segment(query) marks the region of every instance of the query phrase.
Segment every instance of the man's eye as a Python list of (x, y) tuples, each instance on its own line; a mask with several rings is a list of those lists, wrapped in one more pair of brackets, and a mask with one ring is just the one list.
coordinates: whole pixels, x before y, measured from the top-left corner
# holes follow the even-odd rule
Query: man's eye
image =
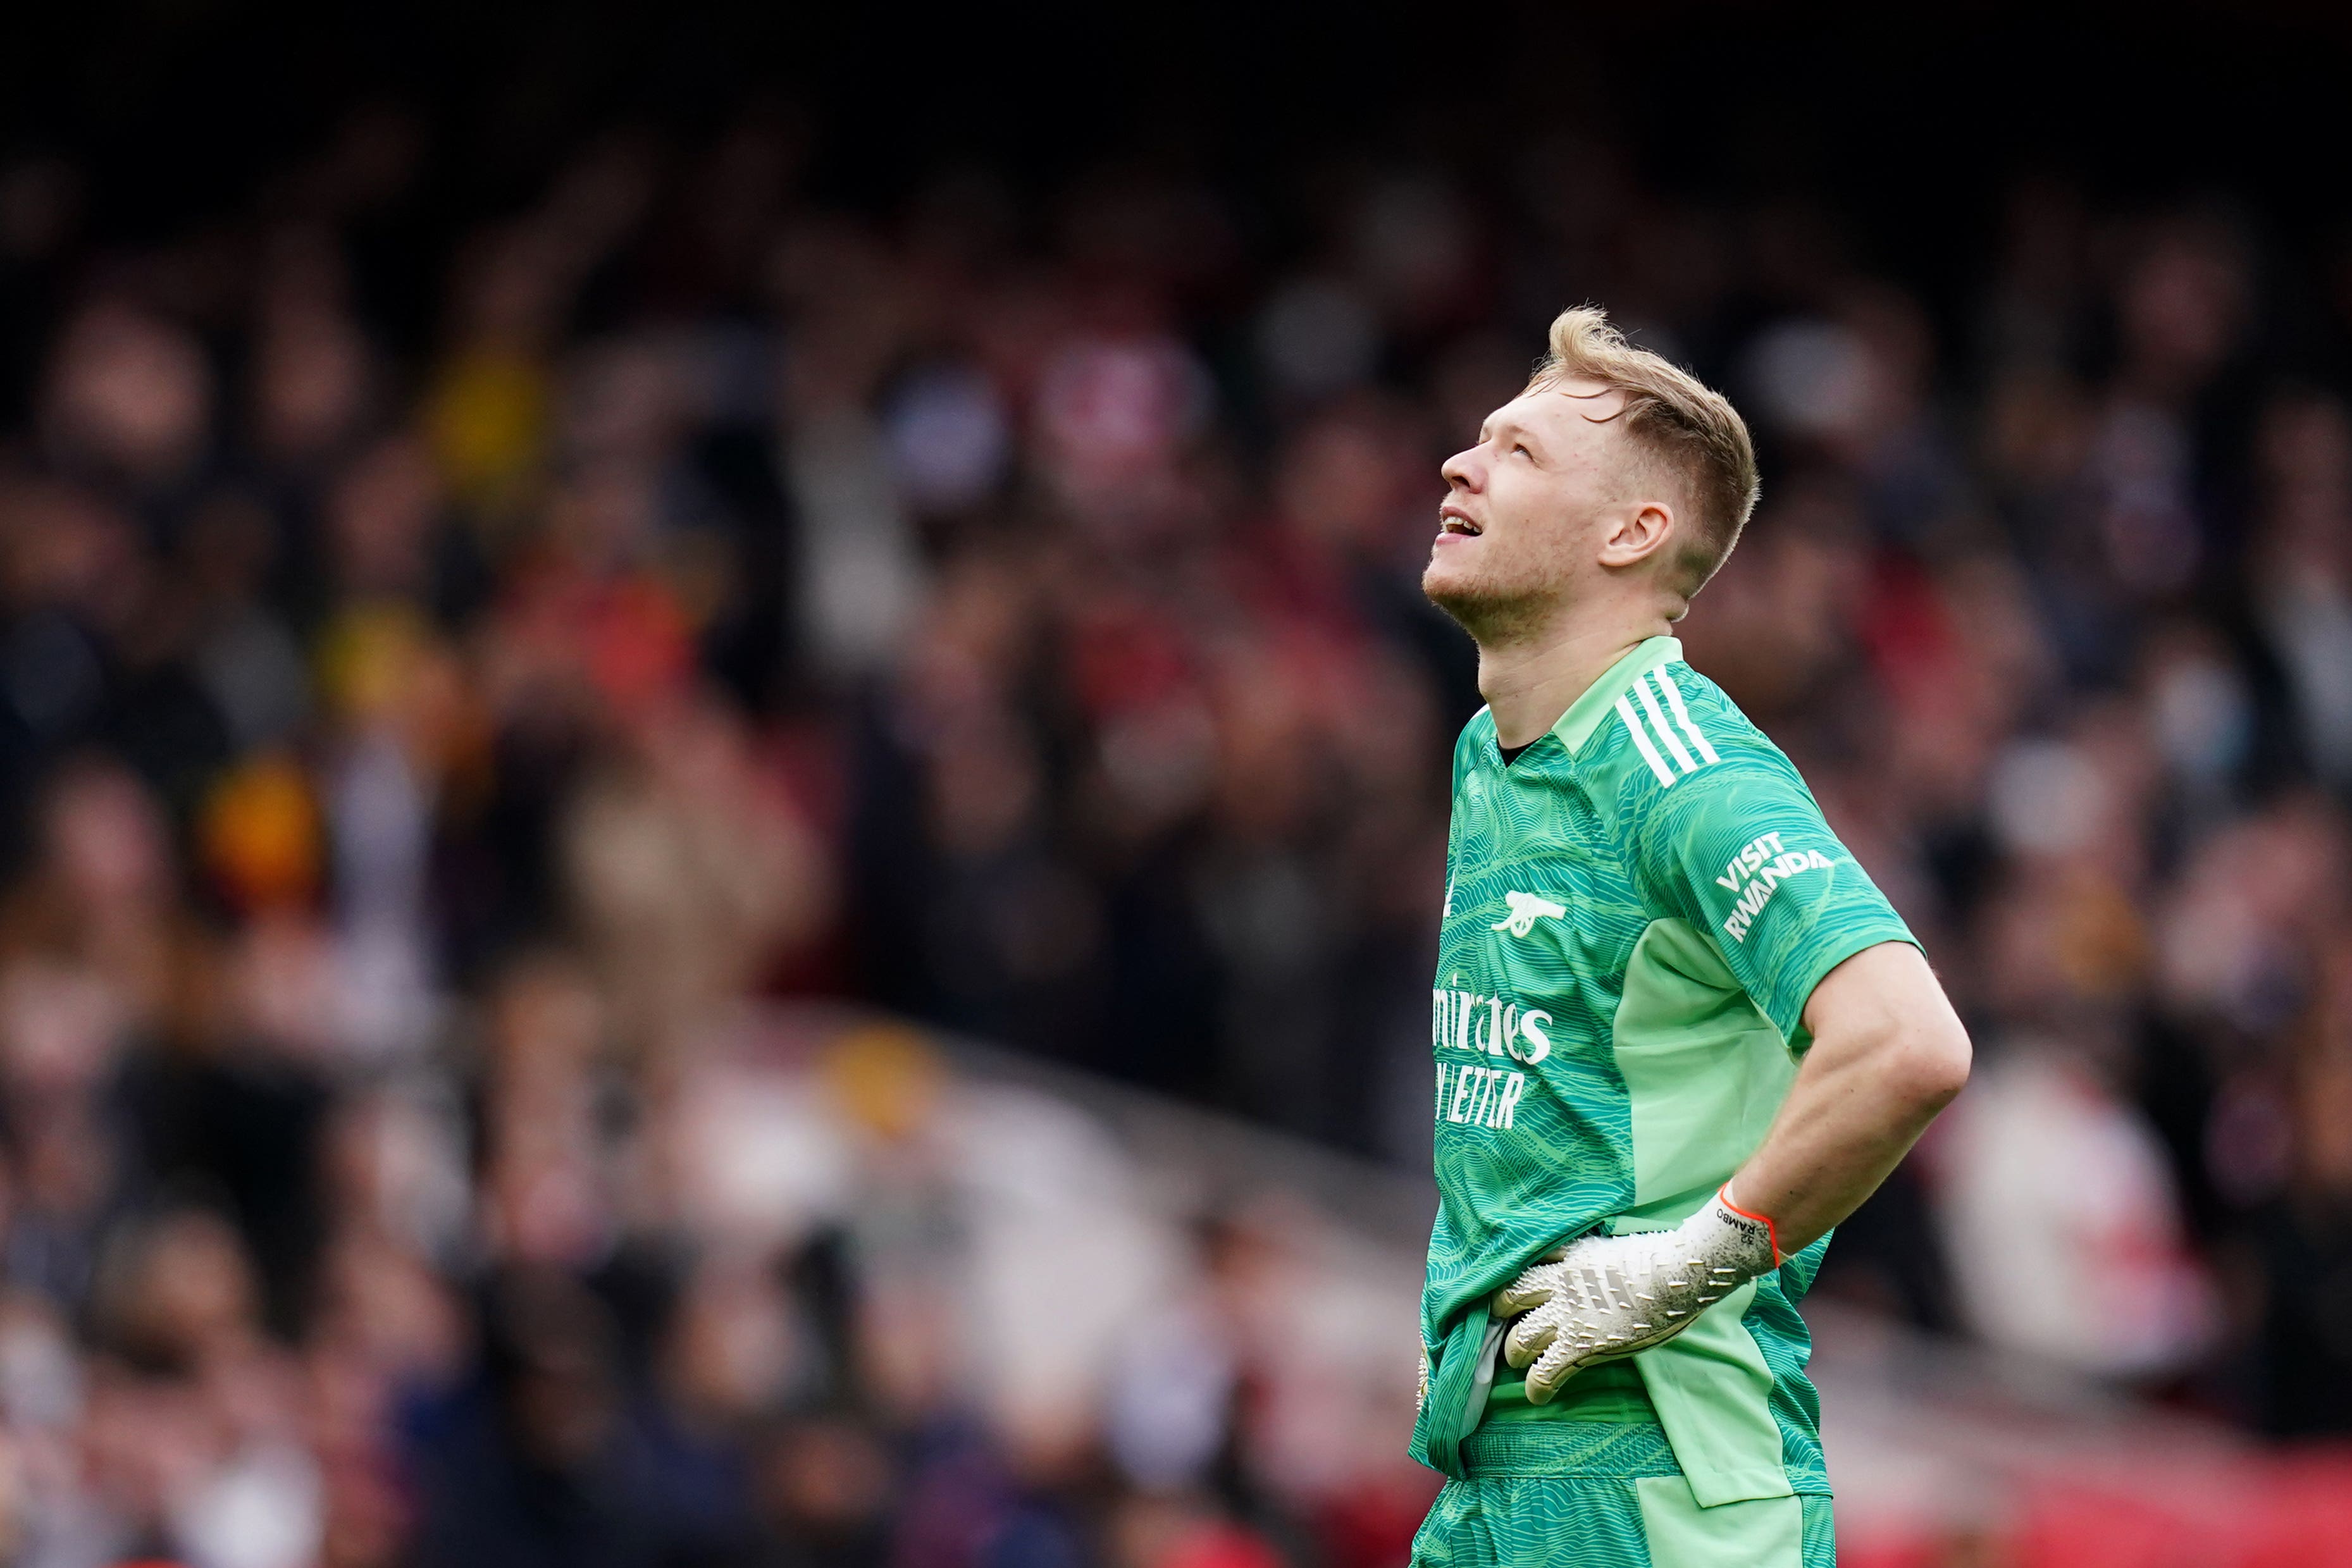
[(1511, 451), (1516, 455), (1532, 459), (1532, 455), (1523, 444), (1515, 444)]

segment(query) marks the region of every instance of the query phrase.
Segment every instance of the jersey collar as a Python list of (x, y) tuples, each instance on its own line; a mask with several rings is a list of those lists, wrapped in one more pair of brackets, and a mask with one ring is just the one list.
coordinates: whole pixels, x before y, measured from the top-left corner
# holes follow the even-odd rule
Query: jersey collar
[(1660, 635), (1647, 639), (1627, 653), (1573, 702), (1552, 728), (1569, 755), (1573, 756), (1637, 678), (1651, 670), (1681, 659), (1683, 648), (1677, 637)]

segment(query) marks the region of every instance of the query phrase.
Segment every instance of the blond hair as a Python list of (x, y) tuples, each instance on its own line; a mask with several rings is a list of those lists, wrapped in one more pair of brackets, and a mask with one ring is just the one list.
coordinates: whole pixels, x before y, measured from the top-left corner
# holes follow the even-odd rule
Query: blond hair
[(1694, 595), (1728, 558), (1755, 505), (1760, 486), (1753, 444), (1745, 423), (1727, 399), (1655, 352), (1632, 345), (1598, 307), (1585, 306), (1562, 311), (1550, 324), (1548, 352), (1527, 383), (1528, 391), (1567, 381), (1593, 382), (1625, 394), (1625, 404), (1616, 416), (1629, 439), (1685, 485), (1696, 525), (1680, 545), (1674, 567), (1684, 596)]

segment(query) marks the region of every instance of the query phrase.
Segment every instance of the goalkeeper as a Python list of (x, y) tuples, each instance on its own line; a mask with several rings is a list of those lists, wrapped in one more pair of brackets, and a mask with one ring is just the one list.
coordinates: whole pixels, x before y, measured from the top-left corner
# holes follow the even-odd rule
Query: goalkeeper
[(1423, 1300), (1424, 1381), (1413, 1451), (1450, 1478), (1415, 1542), (1415, 1564), (1811, 1568), (1835, 1561), (1801, 1299), (1818, 1268), (1831, 1230), (1876, 1187), (1967, 1077), (1965, 1032), (1902, 921), (1826, 824), (1795, 768), (1715, 685), (1685, 665), (1669, 629), (1732, 549), (1758, 492), (1748, 430), (1726, 400), (1583, 308), (1561, 314), (1531, 382), (1443, 467), (1449, 487), (1423, 588), (1477, 643), (1486, 707), (1465, 728), (1454, 751), (1447, 886), (1433, 1014), (1437, 1213)]

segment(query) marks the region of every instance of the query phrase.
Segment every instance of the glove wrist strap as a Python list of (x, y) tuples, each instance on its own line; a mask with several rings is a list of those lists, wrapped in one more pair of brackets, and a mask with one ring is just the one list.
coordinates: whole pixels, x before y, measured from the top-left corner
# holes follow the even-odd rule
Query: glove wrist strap
[(1780, 1246), (1776, 1226), (1770, 1218), (1741, 1207), (1732, 1197), (1727, 1181), (1717, 1193), (1717, 1203), (1730, 1215), (1763, 1228), (1766, 1240), (1770, 1251), (1771, 1267), (1777, 1267), (1787, 1261), (1787, 1256)]

